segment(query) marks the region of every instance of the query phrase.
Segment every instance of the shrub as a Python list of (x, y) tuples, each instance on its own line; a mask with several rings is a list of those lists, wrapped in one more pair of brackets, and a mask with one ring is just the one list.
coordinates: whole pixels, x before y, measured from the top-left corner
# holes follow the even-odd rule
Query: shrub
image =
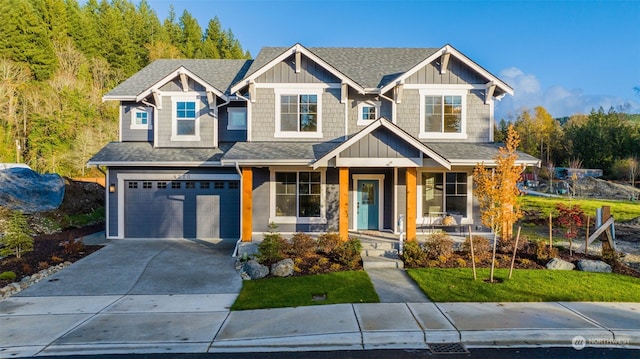
[(550, 259), (554, 258), (558, 256), (558, 252), (557, 248), (550, 247), (543, 241), (538, 241), (532, 243), (533, 250), (538, 261), (546, 261)]
[(289, 254), (295, 257), (301, 257), (305, 258), (315, 254), (316, 250), (316, 242), (310, 235), (303, 233), (296, 233), (291, 237), (290, 243)]
[(264, 239), (262, 243), (258, 246), (258, 252), (257, 256), (258, 261), (264, 264), (271, 264), (276, 262), (285, 258), (284, 254), (284, 250), (288, 244), (286, 240), (278, 233), (270, 233), (264, 235)]
[(467, 266), (467, 261), (462, 258), (457, 258), (456, 261), (456, 263), (458, 266), (463, 268)]
[[(497, 251), (503, 253), (508, 254), (512, 254), (513, 252), (516, 239), (514, 236), (513, 238), (507, 239), (502, 238), (498, 239), (497, 247)], [(521, 235), (521, 236), (518, 242), (518, 248), (517, 252), (519, 253), (528, 250), (529, 242), (526, 236)], [(475, 239), (474, 242), (475, 245)], [(475, 251), (475, 246), (474, 249)]]
[(63, 248), (63, 252), (66, 254), (76, 254), (80, 252), (84, 251), (84, 245), (82, 241), (71, 238), (69, 240), (62, 243)]
[(0, 242), (3, 246), (0, 250), (0, 255), (4, 256), (14, 254), (19, 260), (23, 254), (32, 250), (33, 250), (34, 241), (29, 232), (26, 218), (22, 212), (18, 211), (12, 212), (4, 237), (0, 237)]
[(362, 246), (360, 240), (351, 238), (350, 239), (342, 243), (334, 248), (330, 255), (331, 259), (340, 264), (345, 266), (349, 269), (356, 269), (361, 261), (360, 253), (362, 250)]
[(16, 276), (17, 276), (15, 272), (11, 271), (7, 271), (0, 273), (0, 280), (7, 280), (11, 281), (15, 280)]
[(453, 253), (453, 249), (454, 243), (453, 241), (446, 232), (438, 232), (432, 234), (428, 236), (424, 245), (424, 249), (428, 259), (437, 259), (440, 257), (450, 258)]
[(317, 240), (317, 247), (319, 252), (324, 254), (328, 254), (332, 252), (342, 241), (340, 238), (339, 233), (333, 232), (324, 233), (319, 236)]
[[(487, 259), (491, 257), (492, 252), (492, 248), (489, 241), (486, 237), (480, 236), (473, 236), (474, 255), (476, 259), (476, 263), (480, 262)], [(470, 257), (471, 253), (470, 237), (467, 237), (462, 245), (463, 252), (467, 253)]]
[(420, 244), (415, 240), (410, 240), (412, 241), (407, 241), (404, 245), (403, 253), (400, 257), (403, 261), (406, 266), (411, 268), (425, 266), (427, 257), (425, 252)]

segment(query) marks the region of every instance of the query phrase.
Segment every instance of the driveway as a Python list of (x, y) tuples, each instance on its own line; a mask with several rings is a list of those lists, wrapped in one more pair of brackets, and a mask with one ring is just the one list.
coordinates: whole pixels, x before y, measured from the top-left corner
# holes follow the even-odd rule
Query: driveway
[(178, 239), (125, 239), (107, 241), (105, 247), (16, 295), (22, 297), (67, 296), (141, 295), (202, 294), (239, 294), (243, 282), (234, 269), (235, 259), (231, 257), (235, 244), (233, 240), (225, 240), (215, 243), (196, 240)]

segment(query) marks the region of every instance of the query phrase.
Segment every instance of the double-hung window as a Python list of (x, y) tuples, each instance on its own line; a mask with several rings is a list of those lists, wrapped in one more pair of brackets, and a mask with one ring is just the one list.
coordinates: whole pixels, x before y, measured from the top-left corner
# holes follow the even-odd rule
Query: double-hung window
[(321, 128), (321, 105), (322, 91), (315, 89), (304, 90), (276, 89), (276, 129), (275, 133), (276, 137), (296, 137), (317, 138), (322, 137)]
[(272, 192), (273, 196), (272, 205), (272, 220), (279, 222), (315, 223), (322, 220), (323, 214), (323, 172), (293, 171), (276, 171), (272, 173)]
[(463, 172), (449, 172), (445, 173), (439, 172), (423, 172), (421, 176), (421, 184), (422, 188), (421, 193), (422, 198), (421, 202), (422, 208), (422, 213), (426, 216), (435, 213), (444, 213), (467, 216), (467, 203), (469, 190), (468, 183), (468, 174)]
[(131, 114), (131, 122), (130, 129), (148, 129), (152, 128), (152, 117), (151, 113), (152, 113), (150, 108), (145, 107), (143, 108), (136, 108), (132, 109)]
[(466, 91), (450, 91), (440, 92), (433, 90), (421, 90), (421, 111), (420, 138), (466, 138), (466, 110), (465, 106), (466, 96)]
[(199, 123), (200, 101), (198, 97), (194, 96), (195, 97), (181, 98), (173, 98), (173, 132), (172, 140), (182, 141), (183, 140), (199, 140)]

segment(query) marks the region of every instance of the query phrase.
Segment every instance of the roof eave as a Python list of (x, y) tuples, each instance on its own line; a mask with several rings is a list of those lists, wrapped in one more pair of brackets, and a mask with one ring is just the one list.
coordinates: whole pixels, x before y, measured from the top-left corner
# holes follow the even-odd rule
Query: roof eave
[(91, 160), (87, 162), (87, 166), (91, 166), (124, 167), (192, 167), (194, 166), (199, 167), (218, 167), (222, 166), (221, 161), (93, 161)]

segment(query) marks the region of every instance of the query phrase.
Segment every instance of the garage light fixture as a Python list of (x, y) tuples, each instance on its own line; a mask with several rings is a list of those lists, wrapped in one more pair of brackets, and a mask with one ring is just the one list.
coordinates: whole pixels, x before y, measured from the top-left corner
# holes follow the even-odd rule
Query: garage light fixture
[(116, 191), (116, 185), (113, 183), (112, 182), (109, 186), (109, 192), (111, 193), (115, 193)]

